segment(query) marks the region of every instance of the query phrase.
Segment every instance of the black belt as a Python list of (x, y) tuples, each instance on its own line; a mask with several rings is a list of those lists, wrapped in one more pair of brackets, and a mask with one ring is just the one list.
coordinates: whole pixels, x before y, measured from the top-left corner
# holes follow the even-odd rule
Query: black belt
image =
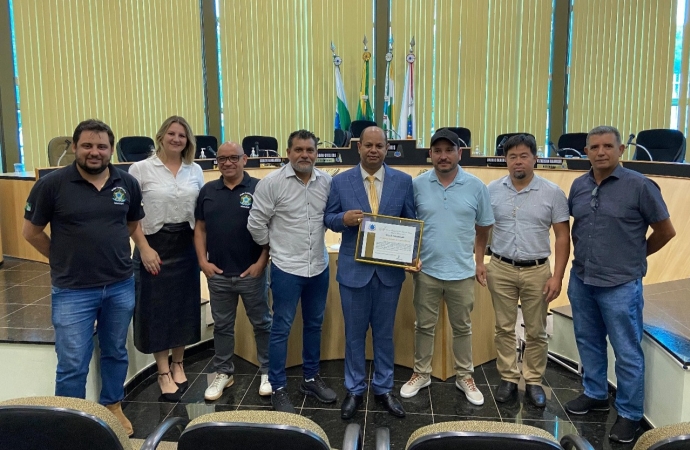
[(548, 258), (539, 259), (537, 260), (515, 261), (511, 259), (504, 257), (492, 252), (492, 256), (504, 262), (512, 265), (518, 267), (531, 267), (541, 265), (547, 262)]

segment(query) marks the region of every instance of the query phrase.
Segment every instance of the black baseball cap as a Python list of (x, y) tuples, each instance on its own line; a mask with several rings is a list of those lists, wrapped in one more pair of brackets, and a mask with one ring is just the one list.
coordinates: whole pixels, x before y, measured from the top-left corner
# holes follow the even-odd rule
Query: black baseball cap
[(459, 138), (457, 134), (447, 128), (442, 128), (437, 130), (431, 138), (430, 143), (430, 147), (434, 145), (438, 141), (443, 139), (447, 140), (457, 147), (460, 147)]

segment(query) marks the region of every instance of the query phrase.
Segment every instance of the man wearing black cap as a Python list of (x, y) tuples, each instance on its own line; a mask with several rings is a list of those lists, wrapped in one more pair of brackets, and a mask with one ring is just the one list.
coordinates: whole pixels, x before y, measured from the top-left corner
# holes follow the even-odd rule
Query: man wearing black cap
[(434, 347), (434, 335), (442, 298), (445, 300), (453, 333), (453, 351), (456, 376), (456, 387), (463, 392), (470, 403), (481, 406), (484, 402), (484, 396), (474, 383), (471, 340), (471, 323), (470, 314), (473, 308), (475, 274), (479, 279), (485, 276), (476, 272), (473, 250), (478, 263), (482, 262), (489, 233), (494, 219), (487, 187), (476, 177), (459, 168), (459, 137), (446, 128), (437, 131), (431, 138), (429, 153), (434, 169), (414, 178), (413, 184), (417, 218), (424, 221), (424, 236), (421, 249), (421, 270), (414, 275), (415, 339), (414, 373), (409, 381), (399, 390), (402, 398), (414, 397), (420, 389), (430, 385), (431, 363)]

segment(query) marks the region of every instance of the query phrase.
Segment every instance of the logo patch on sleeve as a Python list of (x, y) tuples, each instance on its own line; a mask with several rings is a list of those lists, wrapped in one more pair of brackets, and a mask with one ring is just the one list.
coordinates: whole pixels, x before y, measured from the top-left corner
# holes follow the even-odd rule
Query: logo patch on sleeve
[(27, 202), (25, 206), (25, 210), (28, 212), (32, 211), (32, 204), (29, 202)]

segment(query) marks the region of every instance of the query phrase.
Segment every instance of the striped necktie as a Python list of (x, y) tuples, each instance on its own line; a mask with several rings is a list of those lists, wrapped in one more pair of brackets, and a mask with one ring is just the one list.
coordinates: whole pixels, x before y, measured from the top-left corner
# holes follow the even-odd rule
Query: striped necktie
[(369, 190), (368, 197), (372, 213), (374, 214), (378, 214), (379, 202), (376, 187), (374, 181), (375, 177), (371, 175), (367, 176), (367, 180), (369, 183)]

